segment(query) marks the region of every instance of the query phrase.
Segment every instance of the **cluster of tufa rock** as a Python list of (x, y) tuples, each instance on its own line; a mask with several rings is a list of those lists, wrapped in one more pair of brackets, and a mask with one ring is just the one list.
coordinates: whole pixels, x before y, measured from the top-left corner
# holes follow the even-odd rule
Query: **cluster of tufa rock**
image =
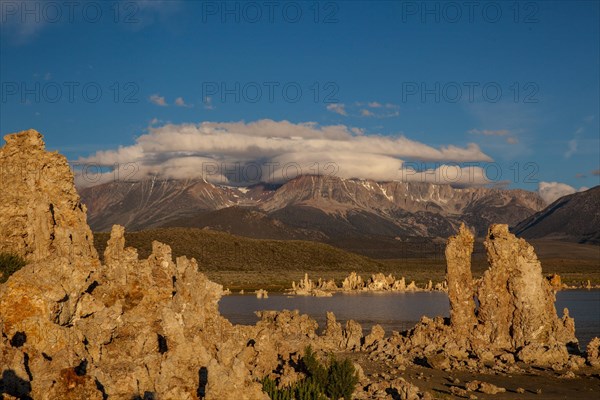
[(291, 294), (321, 297), (331, 297), (333, 292), (398, 292), (437, 291), (446, 291), (447, 287), (446, 282), (438, 283), (434, 285), (431, 280), (422, 288), (417, 286), (413, 280), (407, 285), (404, 277), (398, 280), (394, 276), (390, 274), (386, 276), (382, 273), (372, 274), (370, 278), (365, 280), (355, 272), (351, 272), (342, 282), (341, 286), (337, 286), (334, 280), (322, 280), (320, 277), (317, 282), (312, 281), (306, 273), (304, 278), (297, 283), (292, 281), (292, 287), (289, 291)]
[(146, 259), (139, 260), (136, 249), (125, 247), (124, 228), (114, 225), (101, 264), (93, 245), (93, 236), (86, 222), (85, 210), (74, 187), (72, 173), (64, 156), (46, 151), (41, 135), (33, 130), (5, 136), (6, 144), (0, 151), (3, 190), (0, 194), (0, 251), (19, 254), (28, 260), (28, 264), (0, 286), (0, 357), (2, 394), (19, 398), (52, 399), (127, 399), (152, 396), (162, 399), (267, 399), (258, 380), (277, 368), (281, 360), (302, 349), (315, 337), (316, 322), (289, 312), (266, 316), (254, 326), (235, 326), (219, 314), (217, 305), (223, 288), (199, 273), (196, 261), (182, 256), (173, 261), (169, 246), (154, 241), (152, 254)]
[[(492, 225), (484, 242), (487, 253), (489, 268), (480, 279), (474, 281), (471, 271), (471, 258), (474, 240), (473, 234), (462, 225), (456, 236), (449, 238), (446, 249), (448, 294), (450, 303), (450, 319), (424, 317), (414, 328), (402, 335), (395, 334), (383, 341), (372, 353), (385, 360), (400, 356), (442, 370), (462, 368), (480, 371), (489, 368), (490, 372), (520, 372), (517, 361), (532, 365), (557, 369), (577, 369), (585, 364), (585, 360), (579, 351), (574, 322), (565, 308), (563, 317), (559, 318), (555, 309), (555, 293), (549, 280), (543, 276), (541, 266), (532, 246), (510, 233), (507, 225)], [(594, 339), (588, 347), (588, 363), (595, 366), (598, 356), (598, 339)]]
[[(577, 367), (586, 360), (568, 352), (570, 346), (576, 347), (574, 324), (566, 311), (563, 319), (557, 317), (554, 307), (554, 294), (530, 245), (512, 236), (505, 225), (492, 225), (485, 243), (490, 267), (480, 281), (473, 281), (470, 270), (473, 235), (464, 228), (447, 242), (448, 290), (451, 306), (451, 320), (423, 318), (411, 331), (386, 337), (382, 327), (376, 326), (364, 337), (361, 325), (349, 320), (343, 327), (330, 312), (323, 335), (317, 335), (317, 322), (295, 311), (259, 312), (260, 321), (254, 326), (233, 325), (218, 313), (218, 303), (224, 289), (200, 273), (196, 261), (182, 256), (173, 261), (170, 246), (153, 241), (151, 256), (140, 260), (136, 250), (125, 246), (124, 227), (114, 225), (101, 263), (93, 245), (93, 238), (65, 157), (46, 151), (41, 135), (33, 130), (5, 136), (6, 145), (0, 149), (0, 169), (3, 189), (0, 193), (0, 252), (17, 253), (29, 262), (0, 286), (0, 398), (71, 399), (95, 400), (144, 398), (177, 399), (268, 399), (259, 381), (267, 375), (276, 376), (281, 385), (300, 378), (293, 368), (307, 344), (320, 351), (366, 351), (374, 359), (382, 359), (398, 368), (409, 362), (426, 363), (435, 368), (473, 368), (491, 363), (499, 370), (510, 370), (517, 360), (543, 365)], [(414, 399), (431, 397), (401, 378), (372, 382), (363, 376), (356, 398), (379, 398), (383, 395)], [(600, 339), (596, 338), (588, 345), (588, 363), (600, 367)], [(396, 284), (383, 275), (369, 282), (377, 288)], [(352, 274), (345, 286), (356, 287), (362, 279)], [(314, 287), (306, 276), (304, 288)]]

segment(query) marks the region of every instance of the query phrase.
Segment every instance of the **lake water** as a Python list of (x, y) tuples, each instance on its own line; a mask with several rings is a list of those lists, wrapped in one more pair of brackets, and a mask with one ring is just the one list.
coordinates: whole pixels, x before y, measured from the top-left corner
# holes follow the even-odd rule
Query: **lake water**
[[(449, 302), (446, 294), (442, 292), (418, 292), (416, 293), (369, 293), (351, 294), (337, 293), (332, 297), (291, 296), (283, 294), (270, 294), (268, 299), (258, 299), (253, 295), (235, 295), (224, 296), (219, 303), (221, 313), (234, 324), (254, 324), (259, 320), (253, 312), (261, 310), (292, 310), (297, 309), (302, 313), (308, 314), (318, 322), (320, 329), (324, 329), (327, 311), (333, 311), (339, 321), (344, 322), (350, 318), (362, 324), (365, 333), (375, 324), (380, 324), (389, 334), (393, 330), (402, 331), (413, 327), (423, 314), (430, 317), (441, 316), (449, 317)], [(575, 319), (576, 333), (583, 350), (592, 337), (600, 335), (600, 290), (568, 290), (557, 293), (556, 309), (561, 317), (563, 308), (569, 308), (570, 316)]]

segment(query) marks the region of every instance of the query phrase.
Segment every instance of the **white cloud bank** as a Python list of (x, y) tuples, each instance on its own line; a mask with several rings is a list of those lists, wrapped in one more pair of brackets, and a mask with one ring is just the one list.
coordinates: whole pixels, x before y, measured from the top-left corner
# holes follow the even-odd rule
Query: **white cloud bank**
[[(178, 179), (193, 178), (203, 178), (213, 182), (225, 184), (238, 184), (263, 182), (281, 182), (301, 174), (318, 174), (333, 175), (344, 178), (363, 178), (381, 181), (396, 180), (414, 180), (461, 185), (477, 185), (489, 183), (482, 169), (476, 166), (460, 167), (455, 163), (493, 161), (475, 144), (468, 144), (465, 148), (452, 145), (435, 147), (401, 136), (366, 135), (362, 130), (342, 125), (321, 126), (314, 122), (296, 123), (265, 119), (252, 122), (204, 122), (197, 124), (167, 124), (163, 126), (150, 126), (147, 133), (138, 137), (133, 145), (120, 147), (113, 150), (101, 151), (77, 161), (81, 163), (110, 167), (116, 164), (129, 167), (129, 177), (136, 180), (155, 176)], [(114, 179), (115, 174), (109, 171), (92, 180), (79, 178), (77, 182), (79, 186), (90, 186)], [(416, 160), (436, 163), (435, 168), (424, 171), (402, 160)]]
[(558, 182), (539, 182), (538, 188), (538, 192), (540, 196), (547, 204), (550, 204), (559, 198), (573, 193), (588, 190), (587, 186), (576, 189), (570, 185)]

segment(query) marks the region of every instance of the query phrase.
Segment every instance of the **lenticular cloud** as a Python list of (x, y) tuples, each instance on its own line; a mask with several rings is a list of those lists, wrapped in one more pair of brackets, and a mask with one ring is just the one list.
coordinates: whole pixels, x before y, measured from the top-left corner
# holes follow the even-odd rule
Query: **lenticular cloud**
[[(202, 178), (216, 183), (240, 185), (261, 182), (282, 182), (302, 174), (320, 174), (333, 175), (344, 178), (362, 178), (380, 181), (399, 180), (423, 180), (442, 179), (441, 183), (451, 183), (464, 185), (489, 183), (482, 168), (470, 166), (468, 172), (457, 163), (489, 162), (491, 158), (482, 152), (478, 146), (472, 143), (464, 147), (449, 145), (436, 148), (402, 136), (366, 135), (362, 130), (342, 125), (321, 126), (313, 122), (295, 123), (265, 119), (252, 122), (204, 122), (197, 124), (169, 124), (158, 127), (150, 127), (147, 133), (138, 137), (133, 145), (120, 147), (113, 150), (99, 151), (89, 157), (81, 158), (77, 163), (97, 166), (96, 170), (125, 167), (130, 171), (129, 178), (135, 180), (157, 177), (163, 179), (191, 179)], [(114, 179), (114, 171), (105, 170), (96, 180), (77, 179), (78, 186), (86, 186), (101, 183)], [(434, 169), (418, 170), (404, 160), (431, 162), (438, 164)], [(451, 182), (442, 182), (446, 176), (452, 177)]]

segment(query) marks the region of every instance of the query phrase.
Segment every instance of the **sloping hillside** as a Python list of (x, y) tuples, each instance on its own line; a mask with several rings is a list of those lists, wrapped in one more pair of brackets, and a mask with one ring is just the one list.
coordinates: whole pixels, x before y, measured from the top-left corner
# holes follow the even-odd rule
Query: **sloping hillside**
[(514, 228), (515, 234), (527, 239), (548, 239), (569, 241), (579, 243), (600, 244), (600, 185), (588, 190), (568, 195), (560, 198), (541, 211), (524, 220)]

